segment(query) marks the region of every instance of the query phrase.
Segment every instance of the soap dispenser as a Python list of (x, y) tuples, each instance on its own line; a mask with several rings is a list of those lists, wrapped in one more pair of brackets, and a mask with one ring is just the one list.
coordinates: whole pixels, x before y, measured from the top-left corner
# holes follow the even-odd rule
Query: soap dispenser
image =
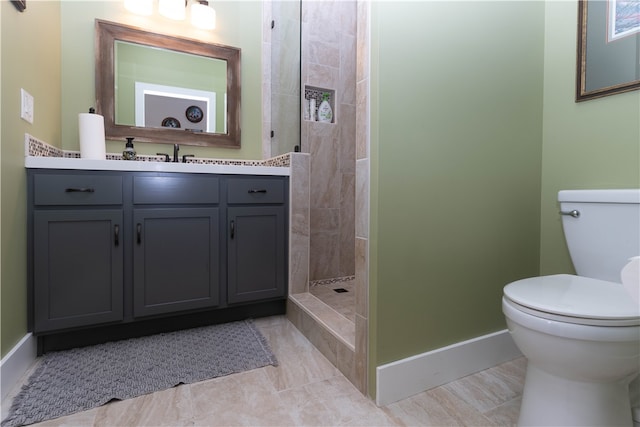
[(331, 123), (333, 118), (333, 114), (332, 109), (329, 103), (329, 93), (324, 92), (323, 96), (323, 100), (320, 105), (318, 109), (318, 121), (326, 123)]
[(136, 160), (137, 155), (133, 145), (133, 137), (126, 137), (127, 141), (126, 144), (125, 149), (123, 152), (123, 156), (122, 156), (124, 160)]

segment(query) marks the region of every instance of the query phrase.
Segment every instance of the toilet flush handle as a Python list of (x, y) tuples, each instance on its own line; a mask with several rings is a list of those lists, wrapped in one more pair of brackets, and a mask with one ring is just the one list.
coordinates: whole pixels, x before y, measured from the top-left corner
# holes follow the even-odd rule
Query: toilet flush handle
[(580, 212), (577, 210), (572, 210), (570, 211), (560, 211), (560, 214), (570, 216), (574, 218), (578, 218), (580, 216)]

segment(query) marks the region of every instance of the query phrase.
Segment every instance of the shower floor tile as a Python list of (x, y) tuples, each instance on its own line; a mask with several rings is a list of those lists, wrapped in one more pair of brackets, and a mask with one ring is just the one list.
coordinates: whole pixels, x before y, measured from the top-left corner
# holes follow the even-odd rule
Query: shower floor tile
[[(349, 280), (328, 284), (324, 284), (314, 285), (309, 287), (309, 292), (316, 297), (355, 324), (355, 280)], [(346, 290), (346, 292), (342, 291), (335, 291), (335, 289)]]

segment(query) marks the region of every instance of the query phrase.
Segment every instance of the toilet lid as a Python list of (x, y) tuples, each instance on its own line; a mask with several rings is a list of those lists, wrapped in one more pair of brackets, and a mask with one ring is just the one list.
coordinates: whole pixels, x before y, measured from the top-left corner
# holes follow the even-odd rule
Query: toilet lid
[[(538, 312), (562, 316), (564, 321), (571, 323), (602, 325), (613, 323), (617, 325), (640, 325), (640, 306), (634, 301), (621, 284), (572, 275), (561, 274), (524, 279), (508, 284), (504, 289), (504, 295), (510, 300), (531, 310)], [(575, 323), (570, 319), (575, 318)]]

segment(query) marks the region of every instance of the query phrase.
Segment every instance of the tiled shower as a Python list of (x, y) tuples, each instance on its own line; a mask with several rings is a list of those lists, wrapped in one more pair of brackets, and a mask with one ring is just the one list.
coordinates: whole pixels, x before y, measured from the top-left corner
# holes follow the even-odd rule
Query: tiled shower
[[(291, 154), (291, 199), (290, 260), (288, 317), (327, 358), (351, 380), (362, 392), (366, 394), (368, 309), (368, 121), (367, 106), (368, 82), (365, 56), (368, 49), (368, 2), (331, 0), (320, 2), (301, 2), (301, 80), (300, 84), (301, 152)], [(326, 93), (332, 98), (333, 118), (331, 123), (319, 122), (304, 114), (304, 101), (310, 97), (318, 98)], [(333, 288), (345, 288), (349, 295), (315, 298), (331, 292)], [(330, 287), (315, 290), (323, 292), (310, 292), (310, 287)], [(333, 301), (339, 301), (333, 308), (327, 306)], [(352, 307), (343, 306), (346, 300)]]
[[(367, 387), (368, 271), (369, 162), (368, 88), (368, 29), (369, 1), (328, 0), (320, 2), (301, 2), (301, 75), (299, 93), (300, 140), (301, 152), (291, 154), (291, 181), (289, 251), (289, 300), (287, 306), (287, 317), (361, 392), (366, 393)], [(278, 68), (291, 59), (280, 58), (284, 51), (270, 31), (272, 13), (283, 13), (279, 0), (274, 0), (271, 6), (265, 6), (265, 21), (263, 60), (265, 70), (272, 70), (272, 61), (279, 61)], [(265, 106), (263, 145), (265, 158), (278, 154), (282, 140), (275, 144), (268, 130), (274, 123), (281, 127), (283, 117), (280, 111), (271, 111), (283, 102), (277, 101), (275, 107)], [(314, 120), (305, 113), (305, 100), (313, 96), (318, 101), (326, 92), (331, 98), (334, 119), (329, 123)], [(339, 299), (341, 306), (330, 307), (333, 298), (316, 298), (321, 294), (309, 290), (319, 286), (346, 288), (349, 292), (347, 298)], [(264, 72), (263, 99), (274, 99), (284, 87), (278, 83), (272, 84), (273, 73)], [(344, 307), (345, 300), (349, 301), (350, 307)], [(315, 291), (332, 292), (323, 288)], [(291, 23), (288, 13), (286, 25)]]

